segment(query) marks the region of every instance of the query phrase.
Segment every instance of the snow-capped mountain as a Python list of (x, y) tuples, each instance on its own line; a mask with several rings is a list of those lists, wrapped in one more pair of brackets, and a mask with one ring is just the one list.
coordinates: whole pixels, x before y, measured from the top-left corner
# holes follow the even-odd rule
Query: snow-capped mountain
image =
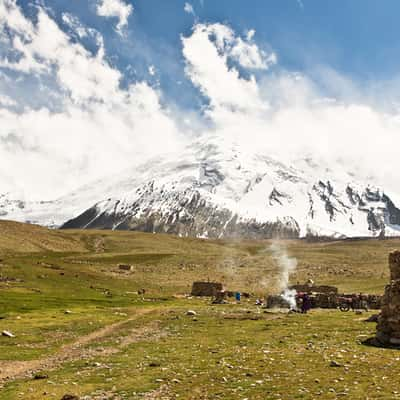
[(396, 235), (400, 234), (400, 212), (397, 197), (369, 184), (358, 181), (338, 165), (334, 170), (322, 167), (309, 159), (300, 159), (289, 166), (264, 154), (251, 152), (247, 153), (238, 145), (226, 142), (218, 137), (199, 139), (188, 145), (183, 154), (168, 154), (135, 167), (119, 175), (93, 183), (63, 198), (53, 202), (25, 203), (0, 197), (0, 212), (2, 218), (26, 220), (52, 226), (61, 226), (65, 228), (92, 228), (127, 229), (211, 238), (230, 237), (264, 238), (275, 237), (303, 237), (307, 235), (338, 237)]

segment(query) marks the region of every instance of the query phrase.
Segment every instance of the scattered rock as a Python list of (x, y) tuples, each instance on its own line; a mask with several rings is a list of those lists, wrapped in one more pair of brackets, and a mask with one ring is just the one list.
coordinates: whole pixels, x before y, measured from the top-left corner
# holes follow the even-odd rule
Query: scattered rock
[(79, 397), (75, 395), (67, 394), (66, 394), (60, 399), (63, 400), (79, 400)]
[(160, 367), (161, 364), (158, 362), (150, 362), (149, 365), (149, 367)]
[(342, 365), (336, 361), (334, 360), (333, 359), (330, 363), (330, 367), (341, 367)]
[(33, 379), (37, 380), (48, 379), (48, 375), (47, 374), (43, 374), (39, 373), (37, 374), (35, 374), (33, 378)]
[(198, 314), (193, 310), (188, 310), (186, 314), (187, 315), (191, 316), (195, 316)]
[(2, 336), (13, 338), (15, 337), (15, 335), (9, 331), (5, 330), (3, 331), (2, 332)]

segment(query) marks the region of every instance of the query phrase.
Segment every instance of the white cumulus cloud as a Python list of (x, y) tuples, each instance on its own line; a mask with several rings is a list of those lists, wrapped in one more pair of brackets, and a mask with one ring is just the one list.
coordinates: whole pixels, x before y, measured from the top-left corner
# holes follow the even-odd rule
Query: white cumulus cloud
[[(157, 154), (162, 150), (177, 149), (183, 141), (174, 119), (160, 103), (160, 93), (144, 82), (133, 83), (124, 88), (121, 87), (122, 73), (107, 62), (104, 48), (93, 54), (71, 39), (43, 9), (39, 8), (36, 23), (30, 22), (14, 0), (5, 0), (0, 7), (0, 32), (8, 31), (11, 40), (7, 44), (9, 52), (1, 61), (2, 67), (22, 76), (32, 74), (43, 78), (52, 77), (58, 86), (54, 89), (63, 100), (63, 107), (53, 112), (50, 99), (48, 107), (36, 109), (27, 108), (17, 111), (9, 108), (16, 100), (6, 97), (5, 93), (0, 93), (0, 118), (2, 125), (0, 132), (0, 170), (12, 171), (2, 186), (2, 192), (10, 188), (22, 188), (28, 196), (35, 198), (54, 198), (86, 183), (128, 167), (140, 160)], [(10, 56), (18, 51), (18, 59)]]
[[(287, 160), (309, 157), (332, 169), (343, 166), (364, 176), (373, 175), (388, 187), (396, 189), (398, 149), (400, 145), (400, 115), (398, 110), (385, 110), (374, 105), (379, 102), (366, 88), (363, 92), (354, 83), (328, 68), (319, 68), (319, 81), (336, 96), (330, 96), (307, 74), (278, 69), (276, 52), (265, 49), (256, 42), (256, 32), (250, 29), (241, 36), (225, 24), (196, 24), (190, 34), (181, 40), (186, 76), (206, 99), (206, 104), (196, 112), (186, 113), (173, 104), (163, 105), (163, 93), (146, 82), (125, 82), (123, 73), (109, 63), (101, 34), (83, 26), (77, 18), (64, 14), (62, 22), (67, 32), (62, 29), (44, 8), (39, 7), (35, 18), (31, 19), (26, 16), (15, 0), (0, 0), (0, 122), (0, 170), (5, 172), (0, 176), (2, 192), (10, 188), (21, 188), (31, 197), (47, 199), (56, 197), (93, 180), (112, 174), (164, 151), (181, 149), (190, 134), (216, 135), (228, 140), (233, 140), (249, 151), (259, 152)], [(34, 77), (42, 84), (50, 79), (52, 92), (44, 106), (32, 108), (21, 106), (7, 89), (14, 79), (21, 81)], [(92, 35), (98, 44), (97, 49), (89, 51), (76, 37)], [(148, 70), (150, 80), (162, 73), (151, 64)], [(53, 107), (54, 97), (60, 100), (60, 107)], [(122, 19), (122, 28), (132, 9)]]
[(133, 6), (124, 2), (123, 0), (99, 0), (96, 10), (98, 15), (104, 17), (114, 17), (118, 19), (118, 23), (116, 27), (118, 33), (122, 35), (123, 29), (125, 27), (128, 25), (128, 19), (133, 11)]
[(258, 86), (253, 75), (248, 79), (241, 77), (237, 68), (229, 65), (228, 60), (235, 60), (244, 68), (267, 68), (270, 59), (274, 58), (272, 54), (268, 56), (259, 50), (255, 44), (250, 44), (235, 36), (232, 29), (222, 24), (197, 24), (191, 36), (182, 38), (184, 56), (186, 60), (186, 73), (191, 80), (210, 101), (211, 106), (210, 111), (229, 109), (242, 112), (259, 112), (269, 108), (261, 99)]
[[(208, 25), (197, 24), (190, 36), (182, 38), (187, 76), (209, 101), (205, 114), (213, 123), (212, 134), (237, 142), (242, 148), (275, 156), (289, 162), (295, 159), (310, 157), (322, 165), (326, 165), (327, 171), (346, 166), (348, 171), (353, 171), (363, 178), (374, 177), (376, 183), (386, 184), (388, 188), (399, 191), (396, 187), (397, 175), (392, 173), (397, 169), (397, 152), (400, 145), (400, 113), (382, 111), (369, 102), (363, 100), (364, 96), (346, 79), (328, 69), (321, 69), (320, 77), (335, 86), (341, 96), (329, 99), (312, 79), (303, 74), (283, 71), (267, 73), (257, 80), (254, 75), (242, 76), (231, 60), (236, 60), (245, 70), (250, 71), (262, 61), (266, 68), (277, 61), (274, 53), (265, 54), (253, 41), (254, 33), (248, 34), (246, 39), (239, 38), (229, 26), (218, 24)], [(242, 42), (247, 46), (244, 50)]]

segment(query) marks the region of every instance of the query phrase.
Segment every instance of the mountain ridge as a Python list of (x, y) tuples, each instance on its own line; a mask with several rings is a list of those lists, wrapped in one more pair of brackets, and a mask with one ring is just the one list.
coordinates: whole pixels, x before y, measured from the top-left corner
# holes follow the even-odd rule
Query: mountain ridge
[(166, 154), (106, 179), (100, 180), (56, 201), (21, 207), (21, 203), (15, 203), (13, 208), (19, 210), (10, 212), (10, 205), (4, 207), (0, 198), (0, 210), (9, 220), (13, 215), (20, 218), (36, 217), (36, 221), (43, 225), (70, 228), (128, 229), (209, 238), (230, 238), (235, 237), (254, 238), (322, 236), (333, 237), (395, 236), (400, 234), (400, 211), (396, 204), (399, 196), (390, 194), (378, 187), (358, 179), (339, 165), (333, 170), (320, 165), (310, 158), (299, 159), (288, 165), (259, 151), (246, 151), (239, 144), (216, 137), (202, 137), (191, 142), (181, 154)]

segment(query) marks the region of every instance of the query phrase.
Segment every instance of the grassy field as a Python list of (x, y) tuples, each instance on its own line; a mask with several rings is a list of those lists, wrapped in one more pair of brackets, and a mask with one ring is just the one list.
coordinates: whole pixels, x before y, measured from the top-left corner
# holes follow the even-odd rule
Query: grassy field
[[(400, 351), (365, 346), (362, 342), (375, 334), (375, 324), (363, 322), (369, 314), (341, 313), (335, 310), (314, 310), (306, 315), (271, 312), (256, 307), (252, 298), (241, 303), (213, 306), (208, 299), (194, 299), (187, 296), (194, 280), (219, 280), (229, 289), (250, 292), (257, 296), (277, 292), (280, 273), (268, 241), (214, 241), (130, 232), (88, 231), (53, 231), (34, 226), (0, 221), (0, 331), (10, 330), (16, 337), (0, 336), (0, 400), (25, 399), (60, 399), (67, 393), (90, 399), (335, 399), (341, 397), (352, 399), (399, 399)], [(400, 239), (325, 242), (285, 241), (278, 243), (280, 250), (297, 259), (298, 267), (291, 277), (292, 284), (312, 278), (316, 283), (337, 285), (342, 292), (382, 293), (389, 276), (387, 257), (390, 251), (400, 247)], [(132, 271), (119, 271), (119, 263), (133, 265)], [(197, 311), (195, 316), (185, 315), (189, 309)], [(138, 294), (144, 288), (145, 295)]]

